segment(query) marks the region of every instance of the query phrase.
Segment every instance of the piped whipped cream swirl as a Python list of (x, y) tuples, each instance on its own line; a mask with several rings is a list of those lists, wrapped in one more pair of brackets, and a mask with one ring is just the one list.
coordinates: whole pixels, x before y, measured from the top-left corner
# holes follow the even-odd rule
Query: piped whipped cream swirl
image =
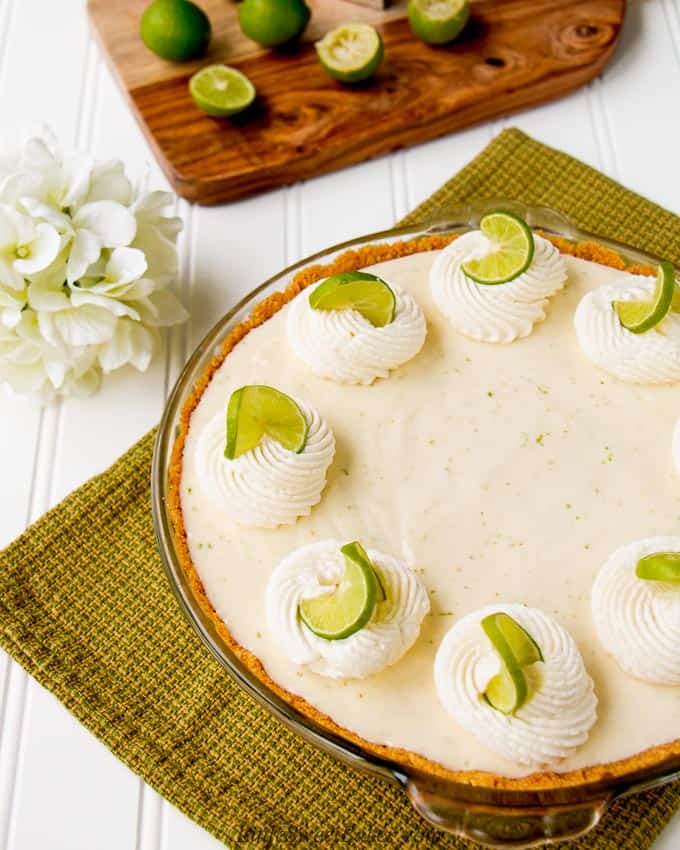
[(680, 551), (680, 537), (656, 537), (630, 543), (616, 550), (602, 567), (593, 585), (591, 600), (593, 618), (599, 640), (624, 671), (636, 678), (662, 685), (680, 685), (680, 587), (675, 583), (644, 580), (636, 576), (637, 562), (643, 557), (652, 553)]
[(386, 596), (385, 601), (377, 603), (372, 618), (363, 628), (345, 639), (329, 640), (316, 636), (298, 617), (298, 606), (303, 599), (317, 597), (341, 581), (345, 570), (344, 557), (340, 550), (343, 544), (335, 540), (325, 540), (306, 545), (294, 551), (278, 564), (269, 581), (266, 592), (266, 610), (269, 627), (282, 652), (294, 663), (331, 678), (365, 678), (397, 662), (417, 639), (422, 621), (430, 608), (428, 596), (417, 576), (403, 561), (372, 549), (366, 551), (378, 574)]
[(335, 453), (335, 441), (333, 431), (319, 413), (296, 400), (304, 414), (308, 424), (307, 442), (302, 452), (298, 454), (285, 448), (277, 441), (267, 436), (253, 449), (232, 460), (225, 458), (226, 418), (223, 412), (214, 417), (204, 428), (197, 445), (197, 463), (200, 481), (211, 499), (235, 521), (244, 526), (267, 528), (291, 524), (298, 518), (309, 514), (313, 506), (319, 502), (326, 482), (326, 473)]
[(680, 314), (670, 312), (656, 327), (640, 334), (635, 334), (623, 327), (615, 310), (612, 305), (612, 301), (646, 300), (652, 297), (656, 285), (653, 278), (627, 273), (621, 283), (605, 285), (588, 293), (581, 299), (574, 316), (574, 324), (578, 342), (585, 355), (597, 366), (614, 376), (626, 382), (648, 384), (672, 383), (680, 380)]
[(523, 273), (508, 283), (495, 285), (478, 284), (466, 276), (461, 266), (466, 261), (484, 256), (492, 250), (492, 243), (479, 231), (472, 231), (454, 240), (436, 259), (430, 272), (430, 283), (433, 296), (439, 308), (456, 330), (476, 340), (493, 343), (509, 343), (529, 335), (536, 323), (545, 319), (548, 299), (563, 287), (567, 277), (566, 265), (558, 250), (546, 239), (534, 234), (535, 251), (530, 267)]
[(421, 308), (411, 295), (391, 285), (396, 300), (395, 314), (392, 322), (382, 327), (375, 327), (356, 310), (320, 310), (312, 308), (309, 303), (310, 291), (306, 290), (300, 293), (291, 304), (287, 321), (287, 331), (290, 344), (297, 356), (305, 362), (314, 373), (322, 377), (349, 384), (369, 384), (378, 378), (386, 378), (389, 372), (414, 357), (423, 346), (426, 335), (426, 321)]
[[(434, 671), (437, 693), (444, 708), (459, 724), (489, 748), (515, 763), (531, 766), (548, 766), (567, 756), (585, 742), (596, 719), (597, 702), (592, 681), (586, 670), (576, 643), (564, 628), (540, 610), (517, 604), (505, 604), (485, 607), (464, 617), (449, 630), (437, 652)], [(500, 661), (480, 623), (487, 614), (504, 612), (517, 621), (533, 638), (541, 649), (544, 660), (524, 669), (530, 689), (530, 698), (513, 716), (505, 715), (494, 709), (485, 700), (483, 694), (491, 678), (500, 671)]]

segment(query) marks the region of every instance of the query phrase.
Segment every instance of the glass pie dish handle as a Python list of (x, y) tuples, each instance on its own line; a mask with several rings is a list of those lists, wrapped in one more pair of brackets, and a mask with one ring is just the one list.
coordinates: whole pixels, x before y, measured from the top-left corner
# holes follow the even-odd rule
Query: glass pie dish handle
[(584, 834), (597, 825), (615, 795), (603, 791), (602, 796), (583, 802), (566, 803), (562, 805), (506, 805), (502, 806), (454, 799), (449, 791), (437, 789), (436, 783), (418, 778), (405, 778), (404, 786), (410, 801), (419, 814), (434, 826), (459, 836), (489, 847), (506, 848), (528, 848), (576, 838)]

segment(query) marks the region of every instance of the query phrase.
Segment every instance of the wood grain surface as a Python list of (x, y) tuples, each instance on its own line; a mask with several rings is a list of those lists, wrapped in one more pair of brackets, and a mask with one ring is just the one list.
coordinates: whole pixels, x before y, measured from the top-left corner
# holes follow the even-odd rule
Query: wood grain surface
[[(320, 174), (562, 96), (597, 76), (612, 54), (623, 22), (625, 0), (480, 0), (472, 3), (472, 18), (463, 36), (451, 46), (435, 48), (421, 43), (410, 31), (402, 2), (381, 12), (336, 0), (312, 1), (313, 18), (301, 44), (284, 50), (265, 51), (245, 38), (239, 30), (235, 5), (227, 0), (203, 0), (214, 27), (210, 53), (197, 63), (171, 64), (148, 52), (138, 36), (139, 18), (146, 0), (128, 0), (124, 3), (90, 0), (89, 9), (95, 32), (167, 177), (181, 197), (203, 204), (218, 203)], [(339, 22), (362, 19), (376, 24), (384, 38), (386, 58), (375, 80), (350, 88), (331, 80), (318, 63), (312, 41)], [(196, 68), (213, 61), (226, 61), (249, 75), (259, 94), (251, 109), (230, 120), (214, 120), (197, 109), (188, 94), (187, 81)]]

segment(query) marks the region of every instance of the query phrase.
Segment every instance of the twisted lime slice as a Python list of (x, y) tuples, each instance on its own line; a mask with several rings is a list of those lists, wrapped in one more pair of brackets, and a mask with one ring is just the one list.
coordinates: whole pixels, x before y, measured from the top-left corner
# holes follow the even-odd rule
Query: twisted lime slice
[(467, 261), (462, 266), (464, 273), (471, 279), (479, 284), (494, 285), (506, 283), (521, 275), (530, 266), (534, 253), (534, 237), (531, 229), (523, 220), (511, 213), (504, 211), (494, 211), (484, 215), (480, 221), (480, 230), (492, 242), (493, 249), (484, 257)]
[(452, 41), (458, 36), (465, 26), (468, 20), (470, 11), (469, 0), (409, 0), (407, 11), (410, 25), (413, 33), (428, 44), (444, 44)]
[(290, 451), (297, 453), (302, 452), (306, 444), (308, 428), (307, 421), (301, 409), (293, 399), (276, 389), (261, 385), (247, 385), (233, 392), (229, 400), (227, 411), (227, 434), (225, 458), (234, 459), (257, 446), (264, 435), (268, 435)]
[(356, 271), (341, 273), (330, 277), (313, 290), (309, 297), (310, 307), (319, 310), (332, 310), (355, 309), (375, 327), (383, 327), (393, 321), (396, 307), (396, 300), (393, 292), (387, 283), (378, 277), (369, 273)]
[(638, 561), (636, 568), (636, 575), (639, 579), (677, 583), (680, 582), (680, 552), (659, 552), (645, 556)]
[(202, 69), (192, 76), (189, 83), (189, 88), (191, 96), (197, 106), (210, 115), (217, 117), (226, 117), (239, 113), (248, 107), (255, 99), (256, 91), (251, 81), (237, 69), (224, 65), (216, 64)]
[(622, 326), (633, 333), (641, 334), (657, 326), (666, 316), (674, 304), (678, 304), (680, 300), (676, 294), (677, 289), (674, 268), (670, 262), (662, 262), (657, 269), (655, 290), (651, 299), (642, 301), (615, 301), (611, 303), (618, 316)]
[(539, 661), (544, 661), (540, 648), (527, 631), (506, 613), (497, 613), (486, 616), (481, 622), (482, 627), (500, 658), (502, 666), (500, 672), (491, 679), (484, 694), (485, 699), (495, 709), (505, 714), (514, 714), (528, 699), (528, 688), (523, 668)]
[(370, 619), (373, 614), (376, 604), (384, 593), (373, 567), (363, 547), (356, 541), (342, 547), (341, 551), (344, 556), (345, 570), (342, 580), (331, 592), (309, 599), (302, 600), (299, 606), (299, 615), (303, 623), (316, 635), (328, 640), (337, 640), (346, 638), (360, 630)]
[(375, 28), (366, 24), (345, 24), (329, 32), (315, 45), (320, 63), (323, 67), (334, 79), (347, 83), (356, 83), (367, 79), (375, 74), (381, 64), (384, 53), (382, 38)]

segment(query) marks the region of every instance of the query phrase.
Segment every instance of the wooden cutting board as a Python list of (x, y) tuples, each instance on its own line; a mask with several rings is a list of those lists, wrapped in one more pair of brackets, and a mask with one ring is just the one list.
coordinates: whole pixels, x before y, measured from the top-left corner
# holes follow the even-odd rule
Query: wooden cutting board
[[(145, 48), (138, 34), (140, 16), (149, 0), (89, 0), (90, 17), (102, 48), (170, 182), (182, 197), (203, 204), (223, 202), (329, 171), (559, 97), (579, 87), (599, 74), (612, 54), (622, 25), (626, 0), (473, 0), (471, 20), (463, 36), (450, 47), (430, 47), (411, 34), (405, 15), (405, 0), (381, 12), (339, 0), (309, 0), (313, 15), (303, 41), (294, 48), (267, 52), (243, 36), (238, 26), (236, 4), (228, 0), (198, 0), (213, 22), (213, 37), (208, 55), (195, 63), (173, 64), (160, 59)], [(385, 41), (385, 61), (376, 79), (351, 88), (333, 81), (318, 64), (312, 42), (329, 29), (347, 21), (366, 21), (378, 27)], [(209, 62), (234, 64), (251, 78), (259, 94), (252, 108), (232, 119), (216, 120), (196, 109), (186, 87), (192, 73)]]

